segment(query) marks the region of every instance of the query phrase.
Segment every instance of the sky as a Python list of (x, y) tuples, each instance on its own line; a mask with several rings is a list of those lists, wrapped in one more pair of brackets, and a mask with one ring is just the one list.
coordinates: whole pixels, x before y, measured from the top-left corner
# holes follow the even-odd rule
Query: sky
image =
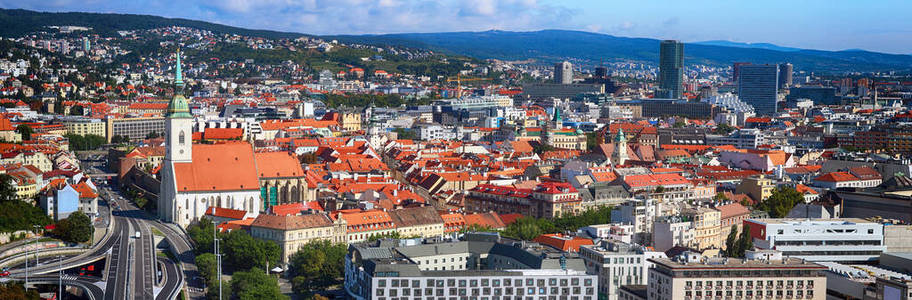
[(861, 49), (890, 53), (912, 54), (912, 18), (907, 17), (912, 8), (912, 0), (878, 0), (868, 1), (846, 0), (679, 0), (564, 0), (309, 0), (0, 0), (0, 7), (60, 12), (71, 11), (146, 14), (200, 20), (253, 29), (266, 29), (314, 34), (365, 34), (499, 30), (530, 31), (545, 29), (563, 29), (587, 31), (622, 36), (681, 40), (687, 42), (714, 40), (776, 44), (782, 46), (828, 50)]

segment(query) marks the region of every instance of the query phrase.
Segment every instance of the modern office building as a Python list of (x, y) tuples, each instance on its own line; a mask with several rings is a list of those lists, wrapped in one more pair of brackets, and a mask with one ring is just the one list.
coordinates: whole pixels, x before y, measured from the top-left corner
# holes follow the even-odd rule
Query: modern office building
[(554, 78), (553, 76), (554, 83), (561, 84), (572, 84), (573, 74), (572, 63), (565, 61), (555, 64), (554, 69)]
[(749, 65), (752, 63), (748, 62), (735, 62), (733, 65), (732, 81), (735, 82), (738, 80), (740, 72), (740, 67), (745, 65)]
[(684, 44), (675, 40), (666, 40), (661, 42), (660, 47), (660, 63), (659, 86), (662, 97), (676, 99), (682, 98), (683, 92), (684, 50)]
[(828, 268), (796, 258), (784, 258), (774, 255), (763, 259), (740, 259), (691, 257), (673, 260), (664, 258), (650, 259), (654, 266), (649, 270), (647, 299), (654, 300), (744, 299), (810, 299), (821, 300), (826, 299), (827, 280), (823, 272)]
[(816, 104), (830, 105), (835, 104), (839, 104), (840, 100), (836, 93), (837, 93), (836, 87), (825, 87), (801, 86), (803, 87), (791, 88), (789, 90), (789, 95), (785, 98), (790, 102), (797, 102), (798, 99), (810, 99)]
[(793, 81), (793, 65), (789, 63), (779, 64), (778, 84), (778, 88), (781, 89), (787, 88), (791, 86)]
[(137, 118), (106, 118), (106, 136), (109, 143), (114, 136), (123, 136), (127, 137), (131, 140), (141, 140), (151, 133), (155, 133), (160, 135), (165, 132), (165, 118), (161, 117), (141, 117)]
[(754, 241), (754, 246), (760, 249), (772, 249), (781, 251), (784, 256), (805, 259), (809, 261), (860, 262), (876, 261), (885, 250), (882, 224), (854, 218), (844, 218), (842, 219), (750, 219), (744, 221), (745, 226), (750, 226), (750, 234)]
[(461, 241), (435, 243), (429, 240), (384, 240), (349, 246), (349, 252), (345, 260), (345, 276), (344, 289), (351, 298), (360, 300), (429, 299), (565, 299), (592, 300), (597, 299), (598, 284), (596, 275), (587, 275), (584, 261), (574, 254), (564, 253), (552, 248), (533, 243), (501, 239), (497, 233), (476, 233), (465, 235)]
[(740, 67), (738, 86), (738, 95), (740, 99), (754, 108), (757, 115), (773, 115), (777, 110), (778, 77), (779, 73), (778, 66), (766, 64), (767, 65), (744, 65)]
[(580, 246), (579, 254), (586, 263), (586, 267), (590, 274), (598, 274), (599, 299), (618, 300), (618, 289), (624, 285), (639, 285), (646, 284), (646, 275), (652, 264), (648, 262), (648, 258), (666, 258), (664, 252), (651, 251), (648, 247), (611, 240), (604, 240), (597, 245), (586, 245)]

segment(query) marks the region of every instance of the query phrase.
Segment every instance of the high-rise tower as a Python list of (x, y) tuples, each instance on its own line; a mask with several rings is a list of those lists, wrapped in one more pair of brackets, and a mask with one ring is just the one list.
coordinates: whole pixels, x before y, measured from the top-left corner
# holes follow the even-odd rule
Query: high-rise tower
[(684, 47), (683, 43), (675, 40), (666, 40), (661, 42), (660, 47), (660, 64), (659, 85), (661, 97), (675, 99), (682, 98), (683, 94), (682, 89), (683, 89)]
[(554, 83), (563, 84), (572, 84), (573, 74), (572, 63), (565, 61), (555, 64), (554, 69)]

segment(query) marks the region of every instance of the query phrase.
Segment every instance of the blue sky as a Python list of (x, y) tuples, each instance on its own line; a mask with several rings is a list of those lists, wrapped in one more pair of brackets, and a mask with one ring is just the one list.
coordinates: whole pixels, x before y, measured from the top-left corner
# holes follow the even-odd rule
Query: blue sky
[(621, 36), (678, 39), (685, 41), (726, 40), (741, 42), (767, 42), (785, 46), (828, 50), (861, 49), (892, 53), (912, 54), (912, 19), (908, 15), (912, 8), (912, 0), (874, 0), (870, 1), (830, 0), (716, 0), (679, 0), (651, 1), (587, 0), (571, 1), (535, 0), (244, 0), (0, 0), (0, 7), (52, 11), (79, 11), (147, 14), (203, 20), (247, 28), (268, 29), (316, 34), (343, 34), (503, 30), (575, 29)]

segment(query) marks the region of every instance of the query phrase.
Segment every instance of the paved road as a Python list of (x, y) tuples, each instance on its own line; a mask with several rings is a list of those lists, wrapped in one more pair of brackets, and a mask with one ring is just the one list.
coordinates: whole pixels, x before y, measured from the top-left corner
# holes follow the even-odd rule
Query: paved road
[[(62, 283), (67, 286), (76, 286), (86, 291), (89, 298), (93, 300), (100, 300), (104, 298), (105, 294), (103, 290), (95, 284), (98, 280), (96, 278), (92, 278), (80, 276), (68, 275), (64, 275), (63, 278)], [(57, 285), (59, 281), (57, 274), (53, 275), (43, 275), (30, 280), (30, 284), (40, 284)]]

